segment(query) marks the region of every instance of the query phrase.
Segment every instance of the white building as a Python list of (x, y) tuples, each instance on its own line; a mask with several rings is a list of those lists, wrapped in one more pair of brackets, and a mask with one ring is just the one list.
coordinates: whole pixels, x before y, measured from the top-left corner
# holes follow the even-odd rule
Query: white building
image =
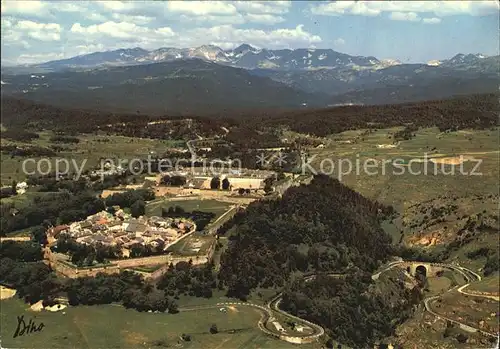
[(28, 184), (25, 182), (20, 182), (16, 184), (16, 193), (20, 195), (25, 193), (27, 188), (28, 188)]

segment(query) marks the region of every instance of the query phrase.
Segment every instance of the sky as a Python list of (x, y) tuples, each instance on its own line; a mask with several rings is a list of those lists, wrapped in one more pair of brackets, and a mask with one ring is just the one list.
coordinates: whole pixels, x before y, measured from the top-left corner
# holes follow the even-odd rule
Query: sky
[(447, 59), (458, 53), (481, 53), (487, 55), (499, 55), (499, 6), (497, 1), (210, 1), (39, 1), (1, 0), (1, 65), (28, 64), (66, 58), (99, 51), (138, 47), (150, 50), (162, 47), (194, 47), (211, 44), (227, 49), (246, 43), (262, 48), (328, 48), (351, 55), (374, 56), (380, 59), (397, 59), (405, 63), (413, 63)]

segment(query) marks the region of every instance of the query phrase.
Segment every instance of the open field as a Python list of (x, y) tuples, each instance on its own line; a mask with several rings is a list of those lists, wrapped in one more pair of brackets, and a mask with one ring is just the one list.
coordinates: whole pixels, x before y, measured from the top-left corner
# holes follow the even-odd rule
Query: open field
[(182, 255), (180, 256), (201, 255), (205, 255), (212, 244), (215, 238), (212, 236), (204, 235), (200, 233), (196, 232), (181, 240), (167, 249), (168, 252), (172, 252), (175, 256)]
[(453, 277), (453, 273), (450, 272), (448, 275), (444, 275), (440, 277), (434, 276), (427, 277), (428, 284), (427, 289), (430, 291), (426, 295), (430, 296), (433, 295), (438, 295), (442, 293), (451, 288), (457, 284)]
[[(27, 310), (28, 306), (17, 299), (2, 300), (1, 327), (2, 346), (13, 348), (33, 348), (42, 346), (48, 348), (157, 348), (169, 346), (180, 348), (206, 348), (210, 349), (237, 348), (294, 348), (294, 345), (267, 336), (256, 327), (261, 315), (258, 310), (248, 307), (239, 307), (224, 313), (215, 308), (187, 311), (173, 315), (165, 314), (143, 313), (113, 305), (68, 307), (64, 313), (60, 312), (55, 313), (43, 312), (37, 313)], [(16, 316), (22, 316), (27, 320), (31, 318), (38, 324), (42, 321), (45, 326), (41, 332), (28, 334), (21, 337), (12, 338), (17, 324)], [(192, 339), (189, 343), (178, 339), (183, 333), (191, 334)], [(217, 325), (219, 333), (213, 335), (208, 332), (212, 323)], [(305, 349), (320, 348), (319, 343), (300, 346)]]
[[(75, 161), (79, 168), (84, 164), (84, 169), (94, 168), (100, 165), (101, 159), (114, 159), (118, 165), (118, 159), (125, 159), (144, 158), (152, 152), (155, 154), (160, 154), (171, 148), (185, 147), (185, 143), (181, 141), (176, 141), (152, 139), (126, 137), (122, 136), (94, 135), (79, 135), (80, 142), (76, 144), (50, 143), (50, 139), (54, 134), (51, 132), (41, 132), (39, 139), (32, 140), (31, 143), (14, 142), (6, 139), (1, 140), (2, 145), (10, 144), (23, 145), (27, 146), (32, 145), (43, 147), (48, 147), (51, 145), (63, 146), (64, 150), (57, 152), (57, 156), (49, 158), (53, 167), (57, 158), (63, 158)], [(2, 185), (8, 185), (14, 180), (23, 181), (27, 176), (23, 173), (22, 163), (26, 158), (17, 156), (12, 158), (8, 155), (2, 153), (1, 162), (2, 169), (1, 178)], [(29, 162), (26, 166), (27, 171), (33, 171), (37, 169)], [(32, 157), (37, 161), (44, 157)], [(42, 171), (46, 171), (46, 166), (41, 166)]]
[(187, 212), (191, 212), (195, 210), (200, 211), (207, 212), (211, 212), (215, 214), (214, 221), (230, 208), (230, 203), (209, 199), (210, 200), (196, 199), (181, 200), (167, 199), (159, 199), (148, 203), (146, 207), (146, 215), (151, 216), (161, 216), (161, 212), (162, 208), (166, 208), (178, 206), (183, 209)]
[[(392, 134), (400, 128), (348, 131), (325, 138), (325, 147), (321, 149), (313, 149), (309, 151), (311, 157), (316, 156), (311, 162), (313, 168), (320, 169), (319, 165), (324, 158), (333, 160), (334, 168), (331, 172), (331, 163), (323, 162), (325, 172), (338, 176), (339, 170), (338, 159), (349, 159), (353, 165), (352, 173), (341, 176), (341, 181), (366, 196), (394, 206), (398, 210), (402, 211), (413, 204), (431, 199), (439, 195), (455, 195), (462, 196), (497, 192), (497, 182), (499, 171), (498, 129), (490, 130), (477, 130), (442, 133), (436, 128), (418, 129), (413, 139), (401, 141), (395, 148), (380, 148), (376, 146), (393, 144)], [(392, 162), (398, 158), (407, 163), (412, 159), (423, 159), (426, 152), (429, 158), (448, 158), (463, 155), (483, 160), (476, 172), (481, 172), (482, 176), (473, 176), (458, 174), (459, 166), (414, 162), (411, 167), (414, 172), (422, 171), (427, 164), (427, 175), (412, 175), (407, 169), (401, 174), (400, 168), (395, 168)], [(369, 167), (365, 174), (363, 167), (363, 160), (374, 159), (379, 161), (378, 167)], [(464, 172), (470, 172), (475, 166), (474, 162), (468, 161), (463, 164)], [(448, 173), (455, 167), (455, 175), (447, 174), (443, 173), (442, 168)], [(360, 164), (360, 171), (356, 174), (356, 159)], [(349, 165), (343, 165), (341, 170), (346, 173)], [(383, 167), (382, 160), (389, 160)], [(433, 174), (437, 165), (438, 175)]]
[(493, 293), (499, 293), (499, 289), (500, 279), (499, 274), (497, 271), (494, 275), (487, 277), (480, 281), (470, 285), (470, 286), (465, 290), (470, 292), (475, 291)]
[(498, 301), (484, 298), (474, 297), (459, 294), (455, 291), (447, 292), (439, 299), (431, 304), (431, 307), (436, 311), (450, 318), (455, 319), (466, 324), (486, 331), (490, 333), (497, 333), (499, 329), (499, 322)]
[[(494, 347), (494, 343), (490, 342), (490, 339), (480, 335), (467, 332), (456, 327), (452, 328), (448, 336), (445, 337), (445, 333), (447, 324), (445, 320), (436, 317), (421, 308), (419, 308), (413, 317), (397, 328), (396, 333), (390, 340), (391, 343), (402, 345), (403, 348), (429, 348), (452, 349), (477, 349), (481, 348), (488, 349)], [(461, 334), (468, 337), (468, 343), (459, 343), (456, 338)]]
[(36, 188), (31, 188), (23, 194), (0, 199), (2, 204), (12, 204), (18, 209), (23, 207), (32, 202), (35, 197), (40, 197), (56, 195), (61, 194), (57, 192), (44, 192), (36, 191)]

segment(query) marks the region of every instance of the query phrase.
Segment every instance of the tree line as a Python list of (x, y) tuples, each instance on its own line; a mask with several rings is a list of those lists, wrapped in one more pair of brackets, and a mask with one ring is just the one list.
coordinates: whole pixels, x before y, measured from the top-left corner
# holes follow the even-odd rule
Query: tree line
[(162, 207), (161, 212), (161, 216), (165, 218), (188, 218), (193, 221), (196, 225), (196, 231), (202, 231), (208, 225), (215, 216), (214, 212), (207, 212), (196, 210), (190, 212), (186, 211), (181, 207), (177, 205), (173, 206), (167, 207), (169, 208)]
[[(18, 209), (13, 204), (2, 204), (0, 207), (1, 214), (0, 221), (0, 235), (3, 236), (14, 231), (33, 227), (39, 225), (45, 224), (46, 226), (50, 225), (65, 224), (84, 219), (88, 216), (103, 210), (105, 207), (103, 200), (95, 196), (92, 192), (86, 191), (73, 194), (68, 192), (54, 193), (50, 195), (34, 197), (31, 201)], [(17, 211), (14, 214), (13, 210)]]
[(92, 184), (85, 179), (75, 180), (57, 180), (51, 177), (30, 177), (27, 181), (29, 185), (35, 185), (39, 187), (39, 191), (48, 193), (44, 195), (37, 195), (19, 207), (11, 203), (1, 203), (0, 208), (0, 236), (22, 229), (32, 228), (41, 225), (48, 226), (52, 225), (65, 224), (81, 220), (116, 204), (123, 208), (130, 208), (132, 216), (137, 217), (145, 214), (145, 202), (154, 199), (154, 192), (148, 189), (139, 189), (126, 191), (122, 193), (115, 193), (104, 200), (97, 196)]
[[(238, 213), (218, 230), (222, 234), (231, 229), (228, 247), (222, 255), (218, 282), (227, 290), (227, 295), (247, 299), (251, 291), (258, 287), (279, 289), (284, 288), (282, 308), (296, 315), (308, 319), (325, 327), (328, 333), (346, 344), (363, 347), (391, 334), (396, 322), (404, 320), (410, 313), (415, 295), (405, 289), (400, 282), (391, 283), (386, 290), (392, 297), (386, 297), (371, 291), (374, 287), (371, 277), (372, 272), (395, 252), (391, 244), (391, 238), (381, 229), (380, 222), (393, 214), (393, 208), (367, 199), (338, 181), (323, 175), (313, 177), (312, 183), (288, 189), (280, 199), (254, 202), (249, 205), (246, 211)], [(321, 274), (315, 280), (306, 282), (303, 276), (312, 273)], [(343, 278), (333, 278), (326, 275), (331, 272), (348, 275)], [(399, 306), (393, 307), (396, 298)]]
[(180, 262), (175, 266), (171, 265), (165, 274), (156, 282), (145, 280), (141, 275), (128, 271), (110, 275), (99, 273), (96, 277), (68, 278), (59, 278), (52, 269), (41, 261), (43, 257), (40, 245), (29, 242), (15, 242), (9, 241), (0, 245), (0, 250), (2, 258), (0, 262), (0, 283), (16, 289), (18, 297), (31, 304), (42, 300), (45, 305), (54, 303), (56, 298), (62, 295), (66, 295), (70, 305), (88, 305), (120, 303), (126, 307), (135, 309), (139, 311), (155, 311), (176, 313), (178, 308), (178, 300), (180, 296), (212, 297), (212, 291), (217, 285), (216, 273), (211, 263), (199, 268), (187, 262)]
[[(497, 126), (498, 98), (496, 94), (481, 94), (447, 99), (400, 104), (367, 106), (346, 106), (318, 109), (304, 109), (292, 111), (270, 110), (261, 110), (257, 113), (253, 113), (249, 110), (228, 112), (223, 117), (208, 114), (203, 116), (179, 115), (147, 116), (149, 115), (101, 112), (78, 109), (65, 109), (7, 96), (2, 96), (3, 115), (2, 122), (9, 128), (31, 132), (46, 129), (68, 133), (94, 133), (99, 130), (107, 133), (133, 137), (186, 140), (193, 139), (198, 135), (209, 137), (216, 135), (223, 137), (238, 151), (259, 148), (282, 147), (278, 129), (284, 127), (296, 132), (322, 136), (360, 128), (385, 128), (412, 124), (414, 128), (437, 126), (441, 131), (467, 128), (482, 129)], [(15, 131), (20, 135), (10, 135), (15, 138), (30, 139), (30, 135)], [(221, 127), (227, 127), (231, 129), (227, 135), (221, 131)], [(247, 126), (250, 119), (253, 127)], [(88, 122), (82, 123), (82, 118)], [(411, 135), (404, 133), (403, 137)]]
[(498, 102), (498, 94), (483, 94), (482, 95), (462, 96), (448, 99), (400, 104), (365, 106), (345, 106), (314, 110), (305, 110), (277, 113), (260, 114), (254, 122), (262, 127), (286, 126), (293, 131), (320, 136), (338, 133), (348, 130), (364, 128), (386, 128), (411, 124), (417, 127), (438, 127), (441, 131), (462, 129), (466, 128), (479, 129), (491, 128), (497, 126)]

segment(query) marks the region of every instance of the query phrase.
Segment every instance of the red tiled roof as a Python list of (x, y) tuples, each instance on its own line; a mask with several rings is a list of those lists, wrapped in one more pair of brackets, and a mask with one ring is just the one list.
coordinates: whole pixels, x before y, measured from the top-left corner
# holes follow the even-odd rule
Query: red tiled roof
[(55, 237), (62, 231), (69, 229), (69, 226), (65, 225), (61, 225), (54, 227), (50, 229), (49, 228), (49, 233)]

